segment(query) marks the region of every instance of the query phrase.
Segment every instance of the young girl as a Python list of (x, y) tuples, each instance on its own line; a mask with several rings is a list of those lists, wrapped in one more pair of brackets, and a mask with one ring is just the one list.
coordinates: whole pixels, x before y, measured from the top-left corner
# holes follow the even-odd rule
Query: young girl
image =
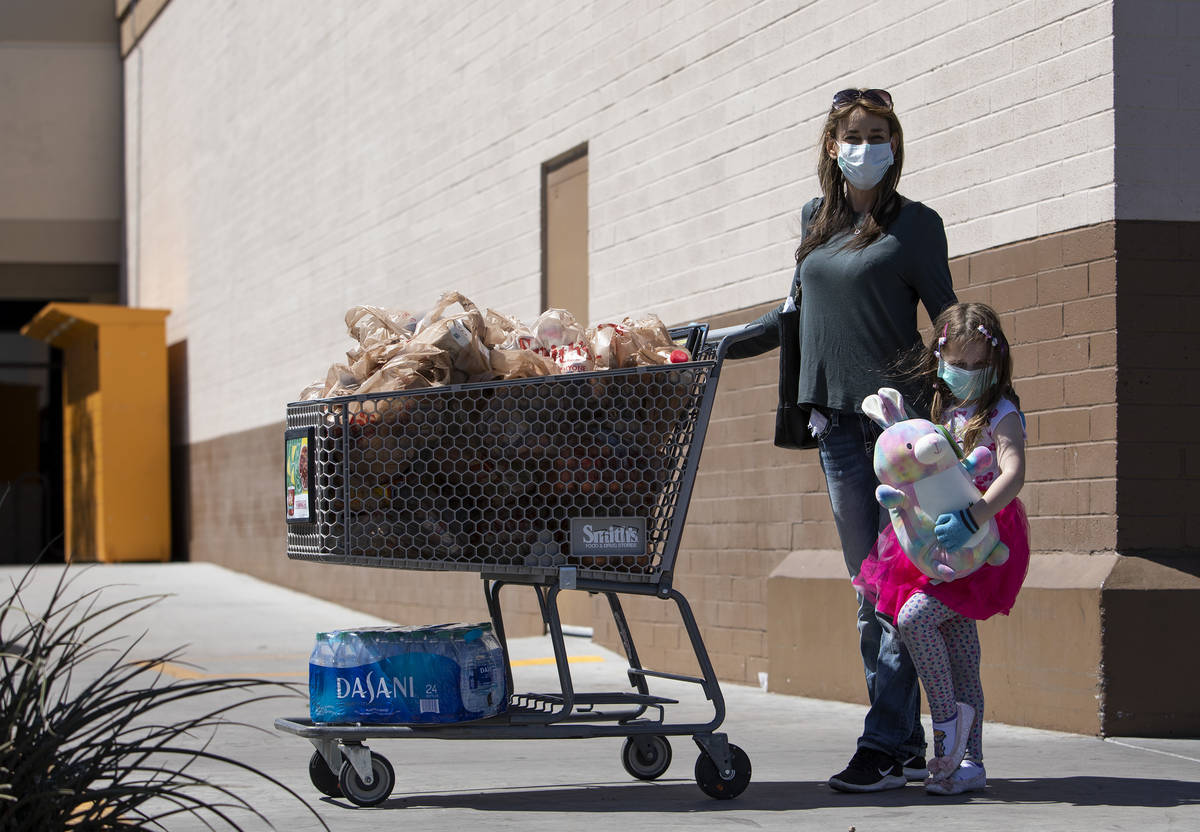
[(967, 576), (949, 582), (933, 583), (907, 559), (890, 525), (884, 530), (854, 583), (862, 593), (875, 601), (877, 610), (894, 618), (926, 691), (933, 722), (936, 756), (930, 763), (926, 791), (935, 794), (956, 794), (986, 787), (982, 750), (983, 694), (979, 678), (980, 652), (976, 623), (998, 613), (1008, 614), (1023, 582), (1029, 561), (1029, 535), (1025, 511), (1017, 495), (1024, 483), (1025, 447), (1024, 418), (1011, 385), (1013, 360), (995, 312), (983, 303), (961, 303), (946, 308), (934, 321), (935, 340), (924, 353), (919, 373), (933, 384), (931, 419), (951, 430), (965, 454), (980, 445), (992, 450), (993, 466), (975, 472), (975, 484), (984, 496), (966, 509), (937, 517), (934, 530), (941, 546), (950, 552), (961, 547), (976, 531), (994, 517), (1000, 538), (1010, 549), (1009, 559), (999, 567), (987, 564)]

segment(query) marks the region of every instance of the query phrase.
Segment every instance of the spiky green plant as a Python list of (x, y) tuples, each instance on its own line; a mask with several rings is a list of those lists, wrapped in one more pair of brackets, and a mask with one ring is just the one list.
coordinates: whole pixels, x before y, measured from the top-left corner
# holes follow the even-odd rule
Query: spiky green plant
[[(160, 672), (165, 663), (180, 661), (180, 648), (144, 659), (134, 656), (141, 639), (120, 635), (119, 627), (164, 597), (149, 595), (110, 602), (101, 600), (102, 587), (67, 597), (80, 567), (63, 567), (43, 612), (34, 613), (21, 604), (21, 594), (33, 578), (35, 566), (24, 572), (0, 607), (0, 830), (50, 832), (57, 830), (162, 830), (184, 815), (199, 819), (209, 828), (244, 829), (238, 821), (253, 817), (271, 827), (268, 817), (230, 789), (193, 770), (196, 761), (214, 762), (272, 783), (312, 810), (296, 792), (264, 771), (212, 750), (212, 739), (218, 728), (247, 724), (227, 718), (231, 710), (268, 699), (299, 695), (292, 684), (249, 678), (170, 680)], [(181, 717), (176, 707), (164, 718), (163, 707), (214, 695), (224, 703), (203, 705), (195, 715)]]

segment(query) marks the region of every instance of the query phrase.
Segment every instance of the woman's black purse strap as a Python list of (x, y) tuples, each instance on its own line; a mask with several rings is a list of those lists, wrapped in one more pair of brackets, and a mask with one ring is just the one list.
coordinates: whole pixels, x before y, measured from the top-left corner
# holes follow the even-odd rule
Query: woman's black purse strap
[(817, 447), (817, 442), (808, 429), (811, 407), (797, 403), (800, 361), (799, 321), (801, 294), (797, 275), (792, 287), (796, 304), (794, 308), (780, 312), (778, 321), (780, 346), (779, 377), (779, 399), (777, 408), (774, 444), (778, 447), (792, 449), (804, 449)]

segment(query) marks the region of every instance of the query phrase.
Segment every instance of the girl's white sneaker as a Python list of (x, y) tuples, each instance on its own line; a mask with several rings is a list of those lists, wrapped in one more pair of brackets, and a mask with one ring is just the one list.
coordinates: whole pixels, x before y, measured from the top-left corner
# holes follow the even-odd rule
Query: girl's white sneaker
[(948, 777), (940, 779), (929, 778), (926, 782), (925, 788), (927, 793), (938, 795), (953, 795), (971, 791), (983, 790), (986, 786), (986, 772), (983, 764), (968, 760), (964, 760), (956, 771)]

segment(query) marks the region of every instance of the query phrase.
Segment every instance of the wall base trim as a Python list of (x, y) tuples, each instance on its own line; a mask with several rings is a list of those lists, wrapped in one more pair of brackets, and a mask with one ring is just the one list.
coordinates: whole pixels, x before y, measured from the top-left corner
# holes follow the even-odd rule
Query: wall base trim
[[(982, 670), (988, 720), (1078, 733), (1123, 736), (1200, 736), (1200, 708), (1190, 693), (1200, 688), (1200, 673), (1194, 663), (1182, 661), (1162, 634), (1185, 631), (1200, 603), (1200, 577), (1161, 561), (1112, 553), (1047, 553), (1034, 556), (1024, 588), (1011, 614), (981, 622)], [(801, 550), (792, 552), (770, 575), (767, 582), (769, 687), (771, 691), (867, 704), (855, 623), (856, 600), (839, 550)]]

